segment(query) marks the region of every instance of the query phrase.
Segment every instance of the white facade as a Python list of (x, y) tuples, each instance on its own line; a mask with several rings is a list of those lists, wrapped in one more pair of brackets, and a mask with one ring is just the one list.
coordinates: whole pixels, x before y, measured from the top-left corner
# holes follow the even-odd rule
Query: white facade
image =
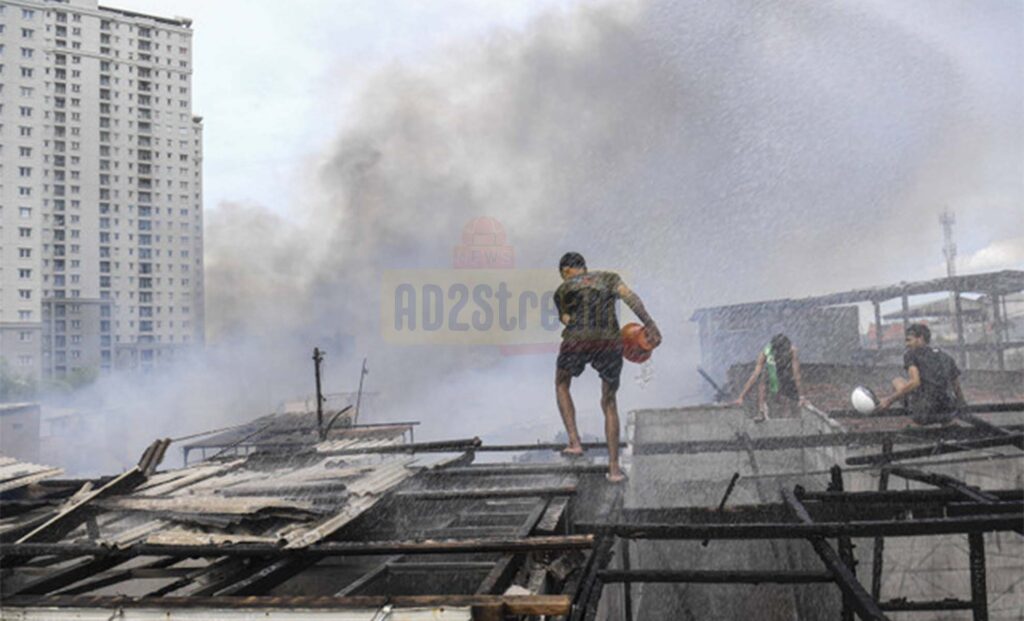
[(192, 32), (187, 18), (169, 19), (98, 7), (96, 0), (3, 0), (0, 4), (0, 173), (0, 354), (10, 369), (22, 376), (62, 378), (80, 372), (102, 371), (118, 367), (152, 369), (177, 350), (203, 341), (202, 176), (202, 122), (192, 114)]

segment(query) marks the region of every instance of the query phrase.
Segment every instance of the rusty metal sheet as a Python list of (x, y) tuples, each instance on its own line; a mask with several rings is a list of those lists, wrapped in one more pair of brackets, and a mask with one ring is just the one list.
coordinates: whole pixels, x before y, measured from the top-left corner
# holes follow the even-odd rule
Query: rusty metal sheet
[(229, 472), (239, 467), (244, 463), (246, 459), (240, 459), (229, 462), (214, 464), (202, 464), (178, 470), (161, 473), (153, 476), (147, 484), (137, 489), (133, 496), (156, 496), (169, 494), (183, 488), (195, 485), (211, 477)]
[(227, 497), (216, 495), (192, 495), (161, 498), (119, 498), (100, 502), (102, 507), (134, 511), (163, 512), (180, 514), (197, 513), (210, 513), (247, 515), (270, 509), (277, 509), (294, 513), (296, 518), (315, 515), (313, 507), (308, 503), (276, 497), (243, 496), (237, 497)]
[(170, 545), (222, 545), (242, 543), (255, 543), (276, 544), (280, 540), (275, 536), (265, 536), (240, 533), (214, 533), (195, 531), (182, 528), (169, 528), (149, 535), (145, 540), (147, 544)]

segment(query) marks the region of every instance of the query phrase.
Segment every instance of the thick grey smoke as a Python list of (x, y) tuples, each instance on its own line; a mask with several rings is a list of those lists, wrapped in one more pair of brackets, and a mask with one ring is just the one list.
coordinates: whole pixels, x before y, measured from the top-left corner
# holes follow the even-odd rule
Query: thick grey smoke
[[(655, 380), (642, 392), (630, 379), (637, 367), (627, 367), (620, 408), (678, 403), (697, 390), (697, 347), (688, 318), (698, 306), (813, 293), (932, 276), (942, 244), (936, 213), (952, 206), (979, 243), (1024, 235), (1024, 139), (1021, 115), (1024, 6), (1017, 3), (905, 3), (652, 1), (587, 6), (538, 18), (522, 32), (498, 31), (482, 41), (461, 42), (417, 63), (388, 67), (366, 84), (290, 219), (254, 205), (221, 205), (208, 218), (208, 323), (214, 352), (245, 351), (221, 357), (215, 373), (245, 374), (253, 385), (309, 391), (307, 352), (319, 340), (342, 337), (329, 381), (351, 390), (362, 355), (371, 357), (371, 386), (384, 394), (391, 418), (424, 419), (428, 435), (547, 433), (559, 426), (552, 393), (553, 355), (503, 357), (489, 348), (389, 347), (380, 340), (379, 288), (385, 268), (450, 268), (452, 251), (467, 220), (486, 214), (502, 221), (516, 250), (517, 267), (554, 269), (560, 253), (573, 248), (588, 257), (592, 267), (624, 270), (662, 327), (667, 342), (655, 357)], [(586, 428), (597, 407), (596, 380), (589, 378), (576, 391)]]

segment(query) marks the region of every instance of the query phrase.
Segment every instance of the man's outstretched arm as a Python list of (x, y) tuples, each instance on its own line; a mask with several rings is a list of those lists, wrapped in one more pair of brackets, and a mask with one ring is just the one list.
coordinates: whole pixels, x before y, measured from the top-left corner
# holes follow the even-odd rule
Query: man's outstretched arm
[(901, 386), (897, 389), (895, 393), (881, 400), (877, 409), (879, 411), (888, 409), (893, 403), (901, 399), (920, 387), (921, 383), (919, 368), (915, 365), (912, 365), (907, 368), (908, 374), (908, 380)]
[(634, 313), (644, 325), (647, 339), (652, 347), (656, 347), (662, 342), (662, 336), (656, 324), (646, 310), (639, 296), (636, 294), (623, 283), (620, 283), (616, 290), (619, 297)]

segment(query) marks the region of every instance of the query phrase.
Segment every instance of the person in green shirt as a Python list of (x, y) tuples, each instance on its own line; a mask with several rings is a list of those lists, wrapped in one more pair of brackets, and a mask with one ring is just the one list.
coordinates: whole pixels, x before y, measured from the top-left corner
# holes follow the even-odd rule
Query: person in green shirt
[(644, 324), (647, 341), (654, 348), (662, 341), (660, 332), (639, 298), (615, 272), (588, 271), (584, 257), (578, 253), (568, 252), (561, 258), (559, 268), (563, 281), (554, 294), (554, 301), (563, 325), (562, 340), (556, 364), (556, 394), (557, 402), (568, 436), (568, 445), (562, 453), (569, 456), (581, 455), (583, 450), (575, 420), (575, 408), (570, 391), (571, 379), (580, 375), (588, 363), (598, 372), (602, 380), (601, 404), (605, 417), (605, 428), (609, 453), (608, 481), (619, 482), (625, 478), (618, 463), (619, 421), (616, 396), (623, 364), (622, 343), (615, 305), (621, 298)]
[(786, 335), (780, 333), (775, 335), (759, 354), (755, 367), (733, 405), (741, 406), (754, 383), (760, 379), (758, 393), (757, 416), (754, 421), (762, 422), (768, 419), (769, 412), (776, 416), (783, 413), (789, 416), (799, 416), (799, 407), (807, 403), (803, 394), (799, 358), (797, 349)]

